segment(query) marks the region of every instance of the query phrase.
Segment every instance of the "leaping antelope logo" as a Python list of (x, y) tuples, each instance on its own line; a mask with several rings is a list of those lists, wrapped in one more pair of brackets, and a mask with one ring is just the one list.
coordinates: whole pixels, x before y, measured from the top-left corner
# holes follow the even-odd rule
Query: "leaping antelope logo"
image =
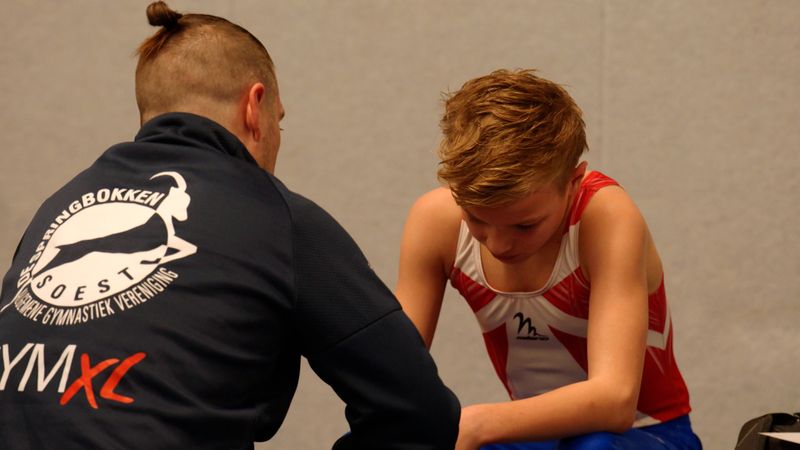
[[(187, 191), (187, 182), (178, 172), (166, 171), (153, 175), (150, 180), (163, 177), (171, 179), (174, 183), (167, 194), (143, 189), (125, 188), (105, 188), (81, 196), (81, 206), (77, 200), (71, 204), (70, 214), (62, 212), (66, 217), (48, 232), (40, 243), (33, 258), (35, 262), (25, 280), (17, 282), (20, 289), (14, 299), (24, 299), (27, 293), (50, 308), (72, 309), (103, 301), (107, 311), (110, 307), (109, 298), (135, 287), (159, 285), (151, 296), (157, 295), (177, 274), (160, 266), (197, 253), (197, 246), (176, 234), (175, 221), (186, 222), (191, 198)], [(4, 310), (13, 303), (7, 303), (0, 311)], [(131, 307), (120, 303), (122, 309)], [(155, 281), (160, 275), (162, 282)], [(170, 280), (164, 281), (167, 274)], [(26, 276), (24, 270), (20, 276)]]
[(158, 177), (169, 176), (176, 182), (177, 187), (171, 187), (169, 192), (148, 220), (142, 224), (125, 230), (102, 236), (89, 238), (55, 246), (57, 252), (53, 258), (42, 267), (34, 269), (34, 277), (49, 270), (78, 260), (94, 252), (120, 254), (130, 254), (146, 252), (145, 256), (153, 257), (141, 260), (140, 264), (164, 264), (170, 261), (188, 256), (196, 252), (197, 247), (176, 235), (173, 220), (184, 221), (189, 217), (187, 211), (191, 198), (186, 192), (187, 185), (183, 177), (176, 172), (162, 172), (150, 177), (151, 180)]

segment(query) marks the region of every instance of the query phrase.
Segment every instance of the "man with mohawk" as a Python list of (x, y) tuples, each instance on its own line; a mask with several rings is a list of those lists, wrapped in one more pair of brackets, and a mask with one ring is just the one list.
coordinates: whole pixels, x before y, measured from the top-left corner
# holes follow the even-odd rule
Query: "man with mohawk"
[(143, 448), (152, 449), (253, 448), (254, 442), (271, 439), (283, 421), (297, 384), (301, 354), (345, 402), (350, 430), (334, 444), (334, 449), (453, 449), (460, 411), (456, 397), (444, 386), (418, 333), (347, 233), (316, 204), (288, 190), (273, 174), (280, 141), (279, 123), (284, 115), (272, 61), (264, 46), (245, 29), (217, 16), (178, 13), (158, 1), (147, 8), (149, 22), (160, 29), (140, 46), (135, 91), (143, 125), (133, 142), (115, 145), (42, 204), (21, 240), (0, 293), (0, 342), (3, 366), (0, 375), (0, 436), (4, 448), (25, 449)]

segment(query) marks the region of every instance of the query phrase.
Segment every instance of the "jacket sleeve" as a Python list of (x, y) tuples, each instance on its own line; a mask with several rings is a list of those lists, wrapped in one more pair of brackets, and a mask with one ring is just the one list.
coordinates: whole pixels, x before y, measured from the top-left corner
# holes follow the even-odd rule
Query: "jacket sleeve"
[(300, 350), (307, 358), (311, 367), (337, 394), (346, 404), (346, 417), (351, 428), (333, 447), (337, 450), (364, 449), (453, 449), (457, 435), (460, 406), (454, 395), (439, 378), (436, 367), (421, 338), (393, 295), (370, 268), (364, 256), (350, 237), (331, 217), (313, 203), (298, 196), (294, 200), (292, 209), (294, 260), (296, 279), (295, 322)]

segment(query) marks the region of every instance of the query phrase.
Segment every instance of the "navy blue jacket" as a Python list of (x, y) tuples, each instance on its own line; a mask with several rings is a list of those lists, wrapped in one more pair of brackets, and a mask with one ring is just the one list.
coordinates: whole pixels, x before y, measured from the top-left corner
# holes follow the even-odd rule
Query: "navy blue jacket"
[(17, 449), (248, 448), (273, 436), (284, 418), (296, 388), (301, 354), (315, 371), (344, 400), (351, 432), (336, 442), (335, 449), (451, 449), (455, 443), (460, 408), (453, 394), (443, 385), (417, 331), (346, 232), (320, 207), (284, 187), (275, 177), (260, 169), (241, 142), (217, 123), (195, 115), (171, 112), (145, 123), (133, 142), (112, 146), (98, 160), (43, 203), (24, 234), (2, 286), (0, 301), (0, 447)]

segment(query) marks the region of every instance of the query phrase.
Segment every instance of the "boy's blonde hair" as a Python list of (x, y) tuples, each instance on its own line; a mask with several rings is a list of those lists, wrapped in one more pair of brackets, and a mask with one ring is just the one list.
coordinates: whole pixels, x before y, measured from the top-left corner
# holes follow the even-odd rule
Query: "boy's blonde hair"
[(498, 70), (487, 75), (468, 81), (457, 92), (445, 96), (445, 111), (440, 123), (444, 135), (439, 149), (440, 163), (438, 178), (449, 186), (458, 204), (462, 206), (498, 206), (523, 197), (531, 191), (553, 182), (563, 192), (571, 174), (587, 147), (582, 112), (567, 92), (560, 85), (536, 76), (534, 70)]

